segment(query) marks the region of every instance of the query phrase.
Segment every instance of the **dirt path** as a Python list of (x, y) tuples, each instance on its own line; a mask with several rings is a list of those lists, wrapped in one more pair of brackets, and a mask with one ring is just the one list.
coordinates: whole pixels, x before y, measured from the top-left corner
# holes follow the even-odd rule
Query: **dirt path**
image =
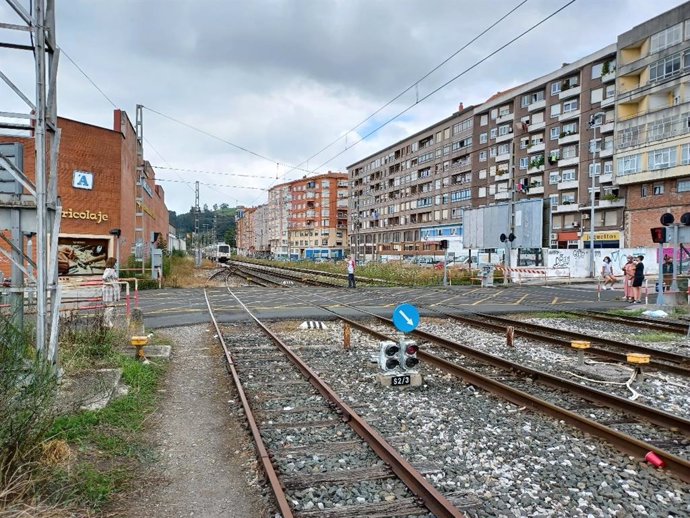
[(235, 517), (248, 518), (264, 516), (262, 501), (256, 483), (255, 456), (237, 408), (238, 403), (231, 381), (224, 368), (220, 347), (216, 343), (208, 325), (175, 328), (157, 332), (164, 342), (173, 344), (170, 370), (163, 388), (165, 392), (158, 411), (151, 416), (149, 425), (157, 461), (132, 494), (122, 495), (114, 510), (117, 516), (140, 518), (158, 516), (167, 518), (196, 516), (205, 517)]

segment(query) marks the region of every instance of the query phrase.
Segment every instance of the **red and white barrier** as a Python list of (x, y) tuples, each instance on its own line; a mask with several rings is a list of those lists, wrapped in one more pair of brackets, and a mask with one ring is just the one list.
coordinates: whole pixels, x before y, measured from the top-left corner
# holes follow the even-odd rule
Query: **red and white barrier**
[(570, 280), (570, 268), (558, 268), (538, 267), (534, 266), (530, 267), (507, 267), (499, 265), (495, 268), (515, 282), (520, 283), (524, 280), (536, 279), (543, 280), (545, 285), (547, 283), (549, 278), (558, 278)]

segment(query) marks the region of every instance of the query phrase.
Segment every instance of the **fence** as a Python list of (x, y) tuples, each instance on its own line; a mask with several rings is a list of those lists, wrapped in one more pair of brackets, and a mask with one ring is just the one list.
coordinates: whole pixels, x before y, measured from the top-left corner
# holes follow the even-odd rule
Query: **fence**
[[(76, 280), (73, 278), (61, 278), (62, 294), (60, 308), (60, 312), (69, 312), (76, 311), (80, 312), (99, 311), (106, 307), (102, 299), (102, 289), (104, 284), (102, 280)], [(126, 319), (129, 319), (131, 313), (132, 305), (137, 309), (139, 306), (138, 279), (134, 278), (123, 278), (116, 282), (121, 290), (124, 285), (125, 296), (113, 305), (117, 307), (124, 307)], [(133, 282), (134, 286), (133, 293), (130, 287), (130, 282)]]

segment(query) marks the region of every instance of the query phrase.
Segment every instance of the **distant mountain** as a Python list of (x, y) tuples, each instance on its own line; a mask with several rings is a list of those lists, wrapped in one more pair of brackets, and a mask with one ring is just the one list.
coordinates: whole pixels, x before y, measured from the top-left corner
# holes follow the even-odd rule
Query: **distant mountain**
[[(198, 224), (199, 234), (205, 236), (209, 243), (220, 242), (225, 242), (235, 247), (235, 216), (236, 208), (228, 206), (224, 203), (219, 206), (215, 203), (211, 210), (205, 203), (198, 215)], [(178, 214), (174, 211), (169, 211), (169, 223), (176, 228), (178, 237), (193, 233), (195, 229), (195, 218), (194, 207), (191, 207), (189, 213)], [(215, 234), (213, 236), (214, 222), (215, 220)]]

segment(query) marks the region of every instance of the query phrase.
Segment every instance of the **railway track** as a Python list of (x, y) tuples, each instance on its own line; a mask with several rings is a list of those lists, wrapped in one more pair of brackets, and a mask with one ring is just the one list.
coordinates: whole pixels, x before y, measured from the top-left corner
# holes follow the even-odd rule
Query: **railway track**
[[(461, 517), (461, 511), (437, 490), (393, 448), (376, 431), (336, 394), (288, 347), (243, 305), (257, 327), (270, 339), (270, 343), (262, 336), (257, 336), (255, 330), (233, 341), (240, 342), (231, 348), (225, 339), (206, 294), (206, 301), (211, 318), (224, 351), (228, 367), (235, 383), (267, 478), (275, 496), (278, 508), (283, 517), (304, 516), (352, 517), (357, 516), (418, 516)], [(336, 469), (326, 469), (331, 465), (322, 460), (335, 454), (340, 456)], [(341, 506), (331, 506), (334, 494), (338, 495)], [(317, 508), (313, 508), (314, 497), (318, 500)], [(232, 296), (242, 305), (241, 301), (231, 292)]]
[(661, 371), (683, 376), (690, 377), (690, 357), (680, 354), (616, 340), (608, 339), (570, 331), (554, 329), (550, 327), (494, 315), (486, 315), (479, 313), (469, 313), (460, 315), (442, 311), (438, 306), (432, 309), (441, 316), (455, 320), (471, 326), (503, 334), (507, 332), (508, 327), (513, 327), (516, 336), (527, 338), (556, 345), (570, 349), (572, 340), (585, 340), (591, 342), (592, 346), (585, 354), (604, 359), (616, 361), (625, 364), (627, 360), (627, 352), (633, 352), (651, 355), (649, 367)]
[(690, 323), (677, 321), (662, 321), (640, 315), (614, 315), (602, 312), (589, 310), (591, 311), (572, 312), (570, 313), (581, 316), (583, 315), (589, 318), (609, 322), (622, 324), (645, 329), (651, 329), (663, 332), (681, 334), (690, 336)]

